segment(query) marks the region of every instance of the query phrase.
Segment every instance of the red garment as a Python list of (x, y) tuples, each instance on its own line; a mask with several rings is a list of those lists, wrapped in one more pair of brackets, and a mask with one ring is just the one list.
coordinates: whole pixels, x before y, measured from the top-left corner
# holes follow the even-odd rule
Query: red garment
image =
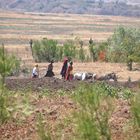
[(73, 66), (71, 65), (69, 65), (67, 69), (66, 75), (65, 79), (68, 80), (72, 80), (73, 78), (72, 69), (73, 71)]

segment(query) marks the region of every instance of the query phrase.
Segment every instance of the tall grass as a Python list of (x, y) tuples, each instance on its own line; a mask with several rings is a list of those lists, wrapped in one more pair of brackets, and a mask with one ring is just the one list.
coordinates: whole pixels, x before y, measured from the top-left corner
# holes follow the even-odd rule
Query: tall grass
[(135, 135), (135, 140), (140, 140), (140, 94), (138, 94), (135, 96), (134, 97), (131, 102), (131, 108), (133, 121), (134, 123), (133, 124), (133, 128)]

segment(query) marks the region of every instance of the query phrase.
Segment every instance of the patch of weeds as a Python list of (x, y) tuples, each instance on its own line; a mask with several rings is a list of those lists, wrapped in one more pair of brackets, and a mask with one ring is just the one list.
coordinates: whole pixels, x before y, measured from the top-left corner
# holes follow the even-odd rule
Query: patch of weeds
[[(102, 83), (98, 83), (97, 87), (99, 92), (100, 89), (101, 93), (102, 94), (106, 94), (107, 96), (116, 97), (117, 99), (118, 95), (118, 91), (120, 91), (120, 89), (118, 88), (114, 88), (116, 87), (110, 86), (110, 85), (103, 82)], [(95, 86), (96, 88), (96, 85)]]
[(135, 128), (136, 127), (139, 131), (140, 134), (140, 94), (138, 94), (134, 96), (131, 102), (132, 104), (131, 108), (134, 121)]
[(129, 100), (127, 99), (132, 99), (130, 98), (134, 96), (134, 93), (129, 89), (123, 89), (122, 91), (118, 93), (118, 97), (124, 99)]
[(50, 91), (46, 88), (42, 89), (38, 94), (39, 94), (39, 98), (41, 98), (45, 97), (50, 96)]
[(3, 95), (1, 95), (0, 98), (0, 124), (2, 124), (10, 118), (10, 113), (8, 109), (7, 101), (7, 97)]
[(42, 117), (41, 113), (38, 114), (37, 125), (37, 132), (40, 139), (41, 140), (52, 140), (50, 132), (48, 130), (48, 134), (46, 131), (45, 126), (45, 121), (43, 119), (43, 115)]
[(108, 121), (109, 121), (110, 118), (113, 111), (113, 105), (112, 100), (110, 96), (105, 96), (107, 95), (103, 93), (101, 93), (105, 91), (102, 87), (97, 84), (98, 85), (85, 84), (87, 85), (83, 85), (76, 90), (74, 95), (74, 99), (77, 104), (79, 107), (80, 108), (76, 111), (74, 116), (76, 125), (76, 139), (83, 140), (97, 140), (102, 139), (107, 140), (111, 140), (111, 135)]
[(133, 97), (133, 99), (132, 97), (130, 101), (131, 107), (131, 109), (130, 109), (132, 117), (131, 118), (125, 127), (125, 134), (126, 140), (140, 140), (140, 94), (138, 93), (136, 93)]
[(29, 117), (33, 112), (33, 108), (30, 103), (29, 100), (30, 93), (24, 93), (19, 91), (16, 93), (11, 95), (11, 103), (13, 100), (13, 102), (11, 105), (10, 104), (8, 109), (11, 113), (12, 120), (13, 118), (17, 123), (20, 122), (24, 121), (28, 115)]
[(67, 92), (64, 90), (63, 89), (59, 89), (57, 92), (59, 96), (65, 96)]

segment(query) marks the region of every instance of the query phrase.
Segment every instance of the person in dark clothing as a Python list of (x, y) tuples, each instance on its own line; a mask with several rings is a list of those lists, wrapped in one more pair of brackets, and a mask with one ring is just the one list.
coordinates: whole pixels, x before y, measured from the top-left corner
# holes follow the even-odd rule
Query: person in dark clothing
[(64, 60), (64, 61), (60, 74), (63, 76), (61, 77), (65, 79), (66, 74), (68, 65), (68, 59), (67, 56)]
[(48, 65), (47, 74), (46, 72), (45, 77), (51, 77), (55, 76), (55, 75), (53, 71), (53, 65), (54, 61), (52, 60), (50, 64)]

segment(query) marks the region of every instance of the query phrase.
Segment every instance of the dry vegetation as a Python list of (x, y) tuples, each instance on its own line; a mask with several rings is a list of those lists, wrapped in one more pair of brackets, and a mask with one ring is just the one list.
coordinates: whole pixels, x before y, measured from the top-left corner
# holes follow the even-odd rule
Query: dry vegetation
[(50, 38), (52, 39), (56, 39), (60, 41), (68, 39), (72, 39), (77, 36), (81, 38), (81, 39), (85, 41), (89, 40), (90, 37), (97, 41), (101, 41), (107, 39), (113, 32), (116, 27), (120, 25), (129, 26), (139, 27), (140, 25), (140, 19), (138, 18), (121, 17), (113, 16), (102, 16), (82, 15), (60, 14), (39, 14), (23, 13), (5, 12), (1, 12), (0, 15), (0, 39), (1, 41), (6, 43), (7, 44), (28, 44), (29, 40), (32, 39), (38, 39), (44, 37)]

